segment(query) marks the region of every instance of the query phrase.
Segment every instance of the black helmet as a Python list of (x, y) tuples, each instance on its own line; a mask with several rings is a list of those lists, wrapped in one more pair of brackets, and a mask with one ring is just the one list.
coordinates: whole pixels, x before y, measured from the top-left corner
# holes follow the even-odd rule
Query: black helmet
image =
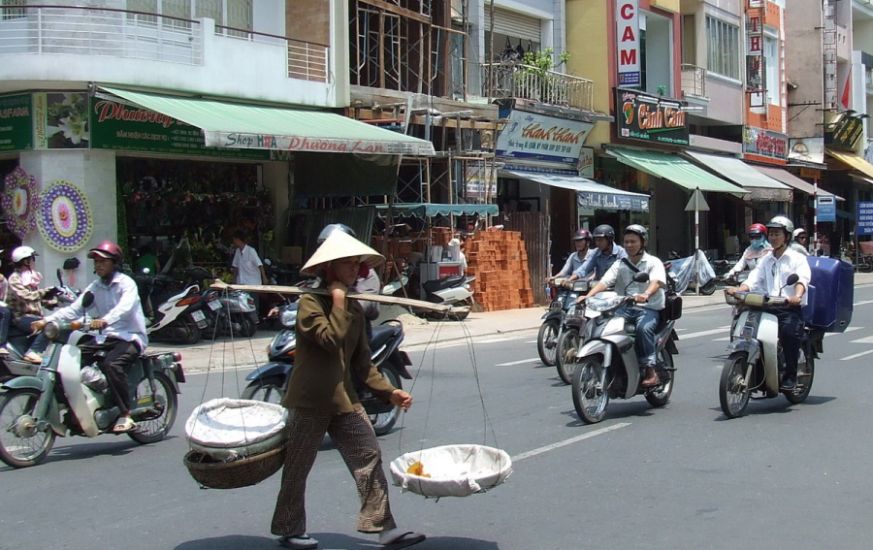
[(615, 232), (612, 226), (605, 224), (601, 224), (594, 228), (593, 237), (605, 237), (611, 239), (615, 239)]
[(592, 239), (591, 233), (586, 229), (580, 229), (575, 232), (573, 239), (574, 241), (585, 240), (591, 241)]
[(356, 233), (348, 226), (344, 224), (340, 223), (333, 223), (335, 224), (330, 224), (324, 227), (320, 233), (317, 239), (317, 244), (320, 245), (335, 231), (341, 231), (357, 239)]

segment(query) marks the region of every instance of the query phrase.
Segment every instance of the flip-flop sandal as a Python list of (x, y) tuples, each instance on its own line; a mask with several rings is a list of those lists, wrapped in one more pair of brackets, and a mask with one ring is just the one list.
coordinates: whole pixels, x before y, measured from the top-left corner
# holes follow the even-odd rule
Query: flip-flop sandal
[(426, 538), (425, 534), (409, 531), (402, 534), (390, 542), (383, 544), (381, 548), (388, 550), (396, 550), (408, 547), (419, 543), (425, 540)]
[(312, 550), (318, 548), (318, 541), (308, 535), (304, 534), (305, 535), (290, 536), (280, 537), (277, 542), (280, 546), (296, 550)]
[(115, 424), (112, 429), (112, 433), (127, 433), (132, 431), (136, 429), (136, 425), (134, 421), (130, 418), (126, 418), (126, 419)]

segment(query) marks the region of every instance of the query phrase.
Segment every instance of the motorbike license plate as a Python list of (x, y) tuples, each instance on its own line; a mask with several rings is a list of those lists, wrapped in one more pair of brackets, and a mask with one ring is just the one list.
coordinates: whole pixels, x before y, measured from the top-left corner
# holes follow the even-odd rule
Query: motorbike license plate
[(191, 313), (192, 319), (196, 322), (204, 321), (205, 319), (205, 314), (201, 311), (198, 310)]
[(208, 302), (208, 307), (213, 311), (220, 310), (222, 306), (220, 302), (221, 301), (215, 300)]

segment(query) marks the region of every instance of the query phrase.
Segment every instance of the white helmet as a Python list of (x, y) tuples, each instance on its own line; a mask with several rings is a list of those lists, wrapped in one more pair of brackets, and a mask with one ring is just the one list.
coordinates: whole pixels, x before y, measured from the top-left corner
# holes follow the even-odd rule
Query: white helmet
[(36, 256), (37, 255), (36, 251), (32, 248), (28, 246), (19, 246), (13, 250), (11, 255), (11, 259), (13, 263), (18, 263), (25, 259)]
[(794, 239), (796, 239), (801, 235), (806, 235), (806, 230), (803, 228), (798, 228), (796, 229), (795, 229), (792, 235)]

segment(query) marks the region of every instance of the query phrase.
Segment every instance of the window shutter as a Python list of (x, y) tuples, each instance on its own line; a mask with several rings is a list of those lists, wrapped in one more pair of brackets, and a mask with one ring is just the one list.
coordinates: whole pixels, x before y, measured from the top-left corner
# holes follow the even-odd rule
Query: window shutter
[[(499, 8), (494, 8), (494, 29), (495, 34), (500, 34), (533, 42), (539, 44), (541, 43), (541, 20), (536, 18)], [(485, 11), (485, 32), (491, 31), (490, 13), (490, 9), (486, 4)]]

